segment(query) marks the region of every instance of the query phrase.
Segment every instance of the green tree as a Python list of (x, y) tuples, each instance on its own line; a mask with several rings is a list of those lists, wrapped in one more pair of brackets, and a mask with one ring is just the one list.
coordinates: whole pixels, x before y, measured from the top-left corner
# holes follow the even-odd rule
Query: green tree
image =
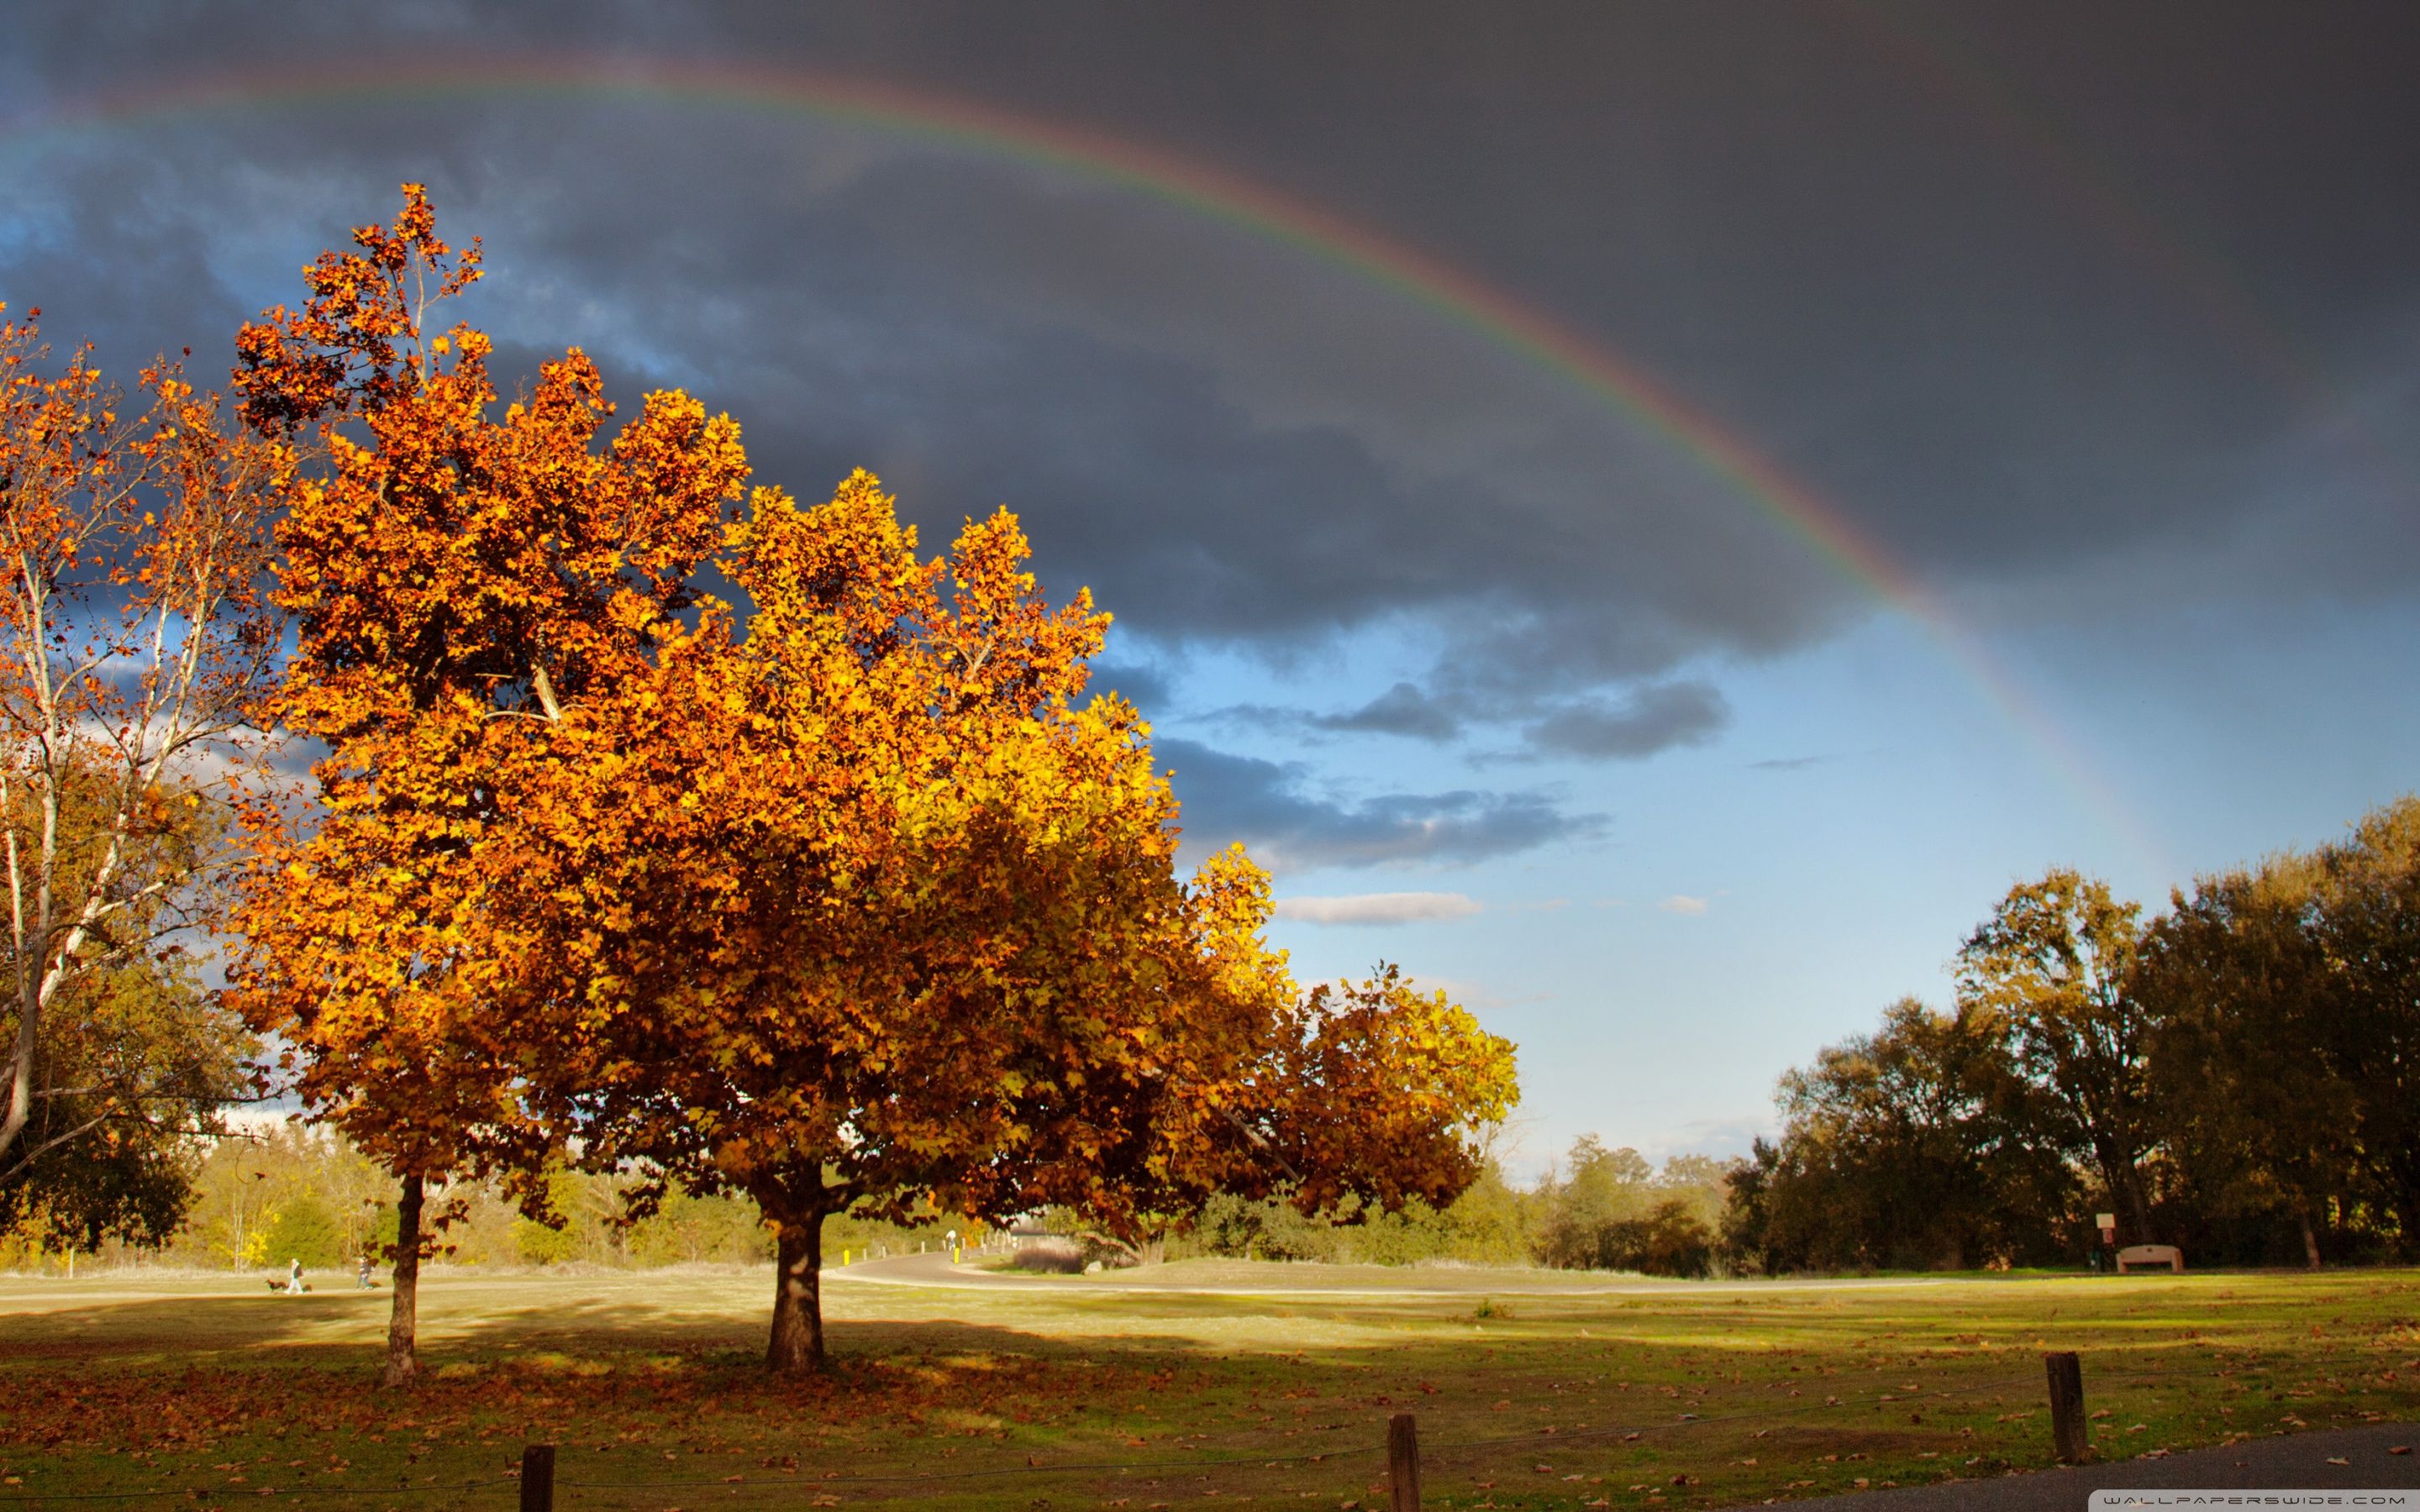
[(1596, 1268), (1670, 1276), (1701, 1277), (1710, 1273), (1714, 1256), (1714, 1233), (1683, 1197), (1660, 1198), (1644, 1215), (1610, 1223), (1599, 1233)]
[(1758, 1141), (1752, 1159), (1730, 1174), (1731, 1203), (1723, 1226), (1730, 1252), (1766, 1270), (1961, 1267), (2038, 1255), (2054, 1238), (2071, 1183), (2055, 1143), (2039, 1135), (2043, 1113), (1994, 1024), (1973, 1010), (1937, 1013), (1912, 998), (1887, 1008), (1878, 1032), (1822, 1050), (1811, 1066), (1784, 1073), (1777, 1097), (1786, 1121), (1778, 1141)]
[(1558, 1171), (1550, 1171), (1540, 1185), (1539, 1198), (1543, 1211), (1537, 1243), (1539, 1258), (1547, 1265), (1572, 1270), (1601, 1266), (1605, 1233), (1613, 1225), (1637, 1216), (1651, 1205), (1653, 1167), (1632, 1148), (1607, 1149), (1595, 1134), (1578, 1137)]
[(1441, 1257), (1477, 1264), (1520, 1264), (1531, 1259), (1533, 1220), (1531, 1204), (1508, 1183), (1500, 1164), (1491, 1156), (1468, 1187), (1447, 1209), (1442, 1216), (1446, 1239)]
[[(143, 1244), (164, 1243), (183, 1219), (198, 1158), (196, 1137), (222, 1133), (220, 1107), (249, 1090), (243, 1061), (254, 1041), (198, 981), (188, 941), (209, 917), (215, 898), (207, 871), (220, 845), (221, 809), (195, 791), (164, 795), (147, 812), (144, 830), (118, 842), (118, 882), (102, 891), (111, 903), (64, 961), (17, 957), (0, 941), (10, 991), (0, 1006), (0, 1040), (27, 999), (21, 975), (28, 970), (61, 970), (61, 980), (39, 995), (41, 1028), (24, 1068), (34, 1089), (15, 1156), (0, 1156), (0, 1232), (39, 1230), (57, 1242), (97, 1246), (105, 1236)], [(58, 883), (74, 889), (86, 880), (63, 858), (96, 859), (109, 854), (100, 831), (115, 822), (109, 771), (86, 761), (55, 760), (42, 793), (0, 780), (10, 832), (24, 835), (52, 826)]]
[[(54, 363), (31, 318), (10, 319), (0, 306), (0, 842), (8, 905), (0, 923), (8, 993), (0, 1009), (0, 1209), (85, 1232), (153, 1233), (177, 1202), (179, 1137), (215, 1134), (227, 1058), (223, 1027), (177, 980), (194, 928), (207, 922), (225, 810), (265, 813), (246, 778), (266, 778), (260, 730), (281, 648), (280, 617), (262, 596), (273, 494), (291, 462), (283, 448), (225, 431), (214, 397), (199, 395), (164, 362), (142, 374), (143, 396), (132, 400), (92, 366), (88, 347)], [(83, 1168), (42, 1176), (54, 1160)]]
[(1682, 1201), (1690, 1214), (1710, 1230), (1717, 1227), (1728, 1201), (1730, 1176), (1739, 1162), (1695, 1154), (1669, 1156), (1654, 1179), (1655, 1189)]
[(2306, 1264), (2319, 1267), (2330, 1214), (2354, 1206), (2360, 1144), (2355, 1095), (2330, 1049), (2341, 1036), (2345, 1007), (2318, 928), (2323, 872), (2313, 856), (2287, 856), (2203, 878), (2149, 929), (2136, 970), (2137, 992), (2155, 1026), (2150, 1082), (2168, 1147), (2193, 1211), (2180, 1217), (2202, 1225), (2204, 1252), (2257, 1260), (2263, 1252), (2242, 1232), (2281, 1217), (2292, 1227)]
[(2348, 1103), (2350, 1140), (2362, 1172), (2390, 1205), (2398, 1240), (2409, 1250), (2420, 1234), (2420, 798), (2406, 797), (2365, 815), (2349, 837), (2319, 851), (2321, 883), (2313, 928), (2326, 964), (2328, 1014), (2313, 1026), (2311, 1045), (2329, 1068)]
[(269, 1217), (261, 1245), (271, 1265), (281, 1265), (297, 1258), (307, 1269), (327, 1269), (340, 1264), (345, 1257), (344, 1236), (334, 1216), (317, 1193), (306, 1188), (276, 1207)]
[(2141, 937), (2138, 905), (2116, 902), (2104, 883), (2056, 868), (2038, 881), (2014, 887), (1958, 952), (1958, 996), (1962, 1011), (2006, 1036), (2023, 1074), (2041, 1095), (2050, 1133), (2065, 1149), (2092, 1164), (2121, 1219), (2121, 1231), (2131, 1242), (2148, 1242), (2154, 1234), (2149, 1191), (2141, 1164), (2159, 1139), (2149, 1083), (2152, 1018), (2133, 989), (2133, 970)]

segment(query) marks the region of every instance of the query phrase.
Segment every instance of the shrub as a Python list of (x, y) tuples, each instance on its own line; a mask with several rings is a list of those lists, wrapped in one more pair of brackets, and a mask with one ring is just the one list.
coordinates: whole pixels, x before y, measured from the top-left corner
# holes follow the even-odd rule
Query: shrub
[(303, 1191), (277, 1207), (261, 1235), (262, 1257), (271, 1265), (282, 1265), (298, 1258), (306, 1268), (322, 1269), (335, 1266), (342, 1262), (342, 1235), (336, 1221), (315, 1193)]

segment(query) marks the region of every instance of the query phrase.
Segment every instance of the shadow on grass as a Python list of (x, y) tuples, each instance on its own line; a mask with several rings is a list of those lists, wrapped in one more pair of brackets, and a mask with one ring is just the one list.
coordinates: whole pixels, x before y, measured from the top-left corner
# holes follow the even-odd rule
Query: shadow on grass
[[(55, 1494), (153, 1487), (206, 1473), (249, 1493), (265, 1482), (440, 1486), (504, 1475), (525, 1441), (560, 1443), (569, 1508), (684, 1504), (845, 1489), (850, 1504), (898, 1499), (1021, 1508), (1053, 1496), (1112, 1504), (1211, 1492), (1270, 1503), (1367, 1498), (1390, 1415), (1416, 1412), (1438, 1493), (1542, 1508), (1659, 1486), (1678, 1504), (1711, 1504), (2047, 1463), (2038, 1346), (2085, 1348), (2088, 1399), (2118, 1412), (2096, 1431), (2123, 1450), (2206, 1441), (2231, 1427), (2273, 1431), (2276, 1412), (2411, 1412), (2420, 1400), (2408, 1379), (2313, 1388), (2309, 1378), (2400, 1344), (2412, 1328), (2410, 1283), (2262, 1286), (2243, 1296), (2194, 1288), (1833, 1294), (1419, 1300), (1202, 1299), (1163, 1292), (1041, 1299), (903, 1290), (834, 1296), (837, 1305), (890, 1314), (831, 1322), (832, 1369), (799, 1380), (761, 1369), (766, 1276), (450, 1281), (424, 1296), (428, 1381), (407, 1395), (377, 1390), (387, 1293), (104, 1299), (0, 1317), (0, 1457)], [(2118, 1388), (2121, 1372), (2157, 1366), (2170, 1385)]]

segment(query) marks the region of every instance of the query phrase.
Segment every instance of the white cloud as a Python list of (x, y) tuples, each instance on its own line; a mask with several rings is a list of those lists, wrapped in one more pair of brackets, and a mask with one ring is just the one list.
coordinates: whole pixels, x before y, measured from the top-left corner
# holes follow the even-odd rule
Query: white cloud
[(1707, 899), (1676, 893), (1661, 901), (1656, 906), (1666, 912), (1683, 915), (1702, 915), (1709, 911), (1710, 903)]
[(1730, 1118), (1692, 1119), (1637, 1144), (1641, 1152), (1659, 1164), (1678, 1155), (1696, 1154), (1721, 1160), (1747, 1157), (1757, 1137), (1778, 1137), (1778, 1124), (1770, 1113), (1748, 1113)]
[(1427, 975), (1410, 977), (1410, 983), (1415, 991), (1423, 994), (1442, 992), (1449, 1000), (1466, 1009), (1495, 1011), (1515, 1006), (1512, 1001), (1486, 986), (1460, 979)]
[(1389, 925), (1414, 921), (1464, 918), (1482, 912), (1482, 904), (1464, 894), (1449, 892), (1394, 892), (1323, 897), (1299, 897), (1278, 900), (1274, 909), (1278, 918), (1323, 925)]

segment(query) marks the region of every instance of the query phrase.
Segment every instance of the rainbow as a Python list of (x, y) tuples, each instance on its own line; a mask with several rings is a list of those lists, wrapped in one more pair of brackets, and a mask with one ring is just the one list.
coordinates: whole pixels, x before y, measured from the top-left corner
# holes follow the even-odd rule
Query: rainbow
[(357, 108), (365, 104), (496, 98), (614, 99), (806, 116), (1052, 171), (1114, 188), (1291, 249), (1430, 313), (1588, 392), (1630, 424), (1659, 438), (1881, 602), (1912, 621), (2102, 821), (2151, 861), (2164, 856), (2108, 784), (1915, 575), (1826, 500), (1635, 363), (1439, 259), (1284, 193), (1156, 147), (959, 100), (851, 77), (737, 63), (550, 56), (511, 59), (384, 61), (374, 67), (308, 64), (284, 73), (196, 76), (88, 96), (0, 121), (0, 142), (110, 127), (155, 127), (182, 118), (277, 108)]

